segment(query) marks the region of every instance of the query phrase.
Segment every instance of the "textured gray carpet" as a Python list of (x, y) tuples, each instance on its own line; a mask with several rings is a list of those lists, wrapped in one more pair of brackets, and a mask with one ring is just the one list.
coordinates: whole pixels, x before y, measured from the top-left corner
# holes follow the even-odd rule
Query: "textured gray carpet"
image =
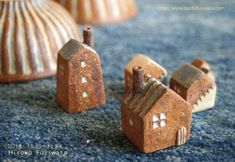
[[(55, 77), (48, 79), (21, 84), (0, 85), (0, 160), (23, 160), (30, 161), (34, 159), (42, 161), (145, 161), (235, 161), (235, 115), (234, 111), (235, 103), (234, 93), (235, 85), (235, 4), (234, 0), (220, 1), (213, 1), (183, 0), (178, 1), (166, 0), (138, 0), (139, 8), (139, 15), (131, 21), (116, 25), (100, 27), (95, 27), (96, 49), (100, 54), (102, 59), (107, 96), (107, 104), (97, 109), (81, 113), (71, 114), (64, 113), (55, 103)], [(122, 133), (120, 127), (120, 104), (119, 99), (123, 92), (123, 71), (125, 64), (138, 52), (147, 54), (169, 70), (169, 77), (173, 70), (182, 64), (189, 62), (196, 57), (201, 57), (208, 60), (215, 72), (217, 79), (218, 89), (216, 106), (211, 110), (199, 113), (193, 114), (191, 134), (191, 140), (181, 147), (174, 147), (150, 154), (142, 154), (132, 145)], [(164, 6), (178, 6), (225, 7), (221, 10), (211, 11), (207, 9), (187, 10), (183, 11), (179, 8), (164, 8)], [(53, 150), (58, 150), (60, 154), (51, 154)]]

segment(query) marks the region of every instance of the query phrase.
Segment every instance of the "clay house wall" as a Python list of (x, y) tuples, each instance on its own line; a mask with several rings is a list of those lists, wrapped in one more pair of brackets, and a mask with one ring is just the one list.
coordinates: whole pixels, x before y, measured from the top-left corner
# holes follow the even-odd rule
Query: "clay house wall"
[(144, 149), (143, 147), (144, 152), (152, 152), (157, 150), (166, 148), (172, 146), (177, 145), (177, 134), (178, 130), (182, 127), (186, 127), (186, 140), (188, 140), (190, 136), (191, 113), (191, 106), (173, 91), (169, 89), (167, 89), (165, 93), (162, 96), (155, 104), (151, 110), (147, 113), (143, 120), (144, 120)]
[(187, 96), (187, 94), (188, 88), (187, 88), (180, 84), (176, 81), (172, 79), (170, 81), (170, 86), (172, 90), (173, 90), (183, 98), (186, 100)]
[(121, 115), (122, 123), (126, 123), (127, 124), (122, 124), (122, 129), (124, 133), (128, 138), (136, 147), (141, 148), (143, 147), (143, 120), (138, 116), (131, 110), (129, 108), (127, 105), (123, 104), (122, 107)]
[[(75, 111), (81, 111), (88, 107), (93, 108), (105, 103), (103, 90), (104, 91), (103, 81), (102, 74), (101, 65), (99, 57), (92, 49), (88, 50), (84, 48), (81, 48), (78, 55), (74, 55), (69, 63), (69, 67), (70, 71), (69, 76), (70, 85), (69, 89), (70, 93), (70, 103), (73, 103), (71, 109)], [(76, 109), (81, 108), (78, 110)], [(85, 47), (88, 48), (90, 47)]]
[(197, 78), (198, 79), (194, 81), (188, 89), (187, 92), (187, 96), (186, 100), (193, 105), (194, 103), (195, 105), (197, 101), (200, 97), (201, 96), (205, 95), (208, 91), (210, 89), (215, 85), (206, 74), (203, 74)]
[[(65, 106), (69, 105), (69, 97), (67, 92), (69, 91), (69, 87), (68, 85), (69, 81), (68, 72), (67, 74), (68, 69), (69, 69), (67, 60), (66, 60), (60, 55), (58, 55), (57, 64), (57, 71), (56, 80), (57, 84), (56, 91), (57, 91), (56, 96), (57, 103), (63, 107), (67, 107)], [(58, 95), (59, 94), (61, 95)]]

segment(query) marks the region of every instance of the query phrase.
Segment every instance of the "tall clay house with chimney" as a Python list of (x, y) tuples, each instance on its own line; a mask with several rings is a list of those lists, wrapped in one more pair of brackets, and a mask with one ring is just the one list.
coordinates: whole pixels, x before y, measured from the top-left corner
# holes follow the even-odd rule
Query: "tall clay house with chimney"
[(84, 30), (84, 43), (79, 42), (75, 40), (71, 40), (67, 43), (64, 46), (59, 52), (58, 55), (57, 78), (57, 96), (56, 94), (57, 103), (63, 107), (65, 111), (72, 113), (73, 112), (80, 112), (88, 109), (97, 107), (100, 105), (105, 104), (105, 94), (103, 80), (101, 64), (99, 56), (93, 48), (93, 36), (91, 27)]
[(191, 105), (182, 98), (172, 90), (167, 87), (157, 80), (149, 75), (144, 75), (144, 71), (142, 67), (133, 67), (133, 76), (132, 89), (126, 93), (123, 99), (122, 104), (121, 111), (122, 125), (122, 129), (124, 133), (133, 144), (141, 151), (145, 153), (148, 153), (163, 149), (172, 146), (176, 146), (184, 144), (188, 140), (190, 136), (190, 130), (192, 110)]

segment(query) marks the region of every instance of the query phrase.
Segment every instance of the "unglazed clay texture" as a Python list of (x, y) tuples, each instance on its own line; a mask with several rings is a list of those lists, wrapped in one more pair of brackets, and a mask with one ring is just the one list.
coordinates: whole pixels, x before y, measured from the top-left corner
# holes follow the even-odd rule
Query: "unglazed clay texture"
[(124, 96), (121, 109), (122, 127), (124, 133), (129, 139), (137, 148), (143, 152), (148, 153), (163, 149), (172, 146), (180, 145), (185, 143), (189, 139), (190, 135), (190, 129), (192, 109), (189, 103), (188, 103), (182, 98), (173, 91), (154, 78), (149, 75), (145, 75), (145, 81), (143, 90), (138, 93), (134, 93), (134, 91), (130, 91)]
[(0, 14), (1, 12), (0, 21), (0, 82), (17, 82), (41, 78), (53, 75), (56, 73), (56, 66), (57, 52), (69, 39), (73, 38), (80, 39), (78, 29), (75, 22), (69, 14), (58, 4), (52, 1), (46, 0), (22, 0), (18, 1), (14, 0), (0, 1)]
[(198, 59), (194, 59), (191, 64), (200, 69), (205, 73), (214, 81), (215, 81), (215, 76), (209, 64), (204, 60), (200, 58), (196, 58)]
[(75, 112), (79, 112), (105, 104), (106, 100), (105, 99), (105, 94), (104, 89), (102, 72), (100, 59), (98, 54), (90, 47), (86, 45), (75, 40), (71, 40), (59, 51), (58, 58), (57, 83), (57, 100), (58, 104), (62, 106), (64, 110), (71, 113)]
[(138, 54), (126, 65), (124, 74), (125, 76), (125, 90), (126, 92), (130, 90), (132, 87), (132, 75), (133, 77), (132, 68), (135, 66), (139, 66), (143, 68), (144, 69), (144, 73), (147, 74), (147, 73), (154, 77), (155, 78), (159, 80), (164, 81), (166, 77), (167, 73), (166, 69), (164, 68), (153, 60), (147, 56), (142, 54)]
[(216, 95), (216, 86), (215, 82), (211, 79), (209, 75), (206, 74), (195, 66), (189, 64), (185, 64), (175, 71), (170, 81), (170, 88), (172, 89), (188, 102), (193, 106), (193, 112), (196, 112), (208, 109), (213, 107), (215, 103)]
[(210, 89), (209, 89), (205, 95), (200, 96), (199, 100), (193, 105), (193, 112), (197, 112), (201, 111), (214, 107), (216, 99), (217, 86), (215, 85)]
[(77, 21), (78, 23), (89, 24), (100, 24), (113, 23), (121, 21), (127, 19), (136, 15), (137, 11), (137, 7), (135, 1), (136, 0), (54, 0), (56, 1), (63, 5), (73, 16)]

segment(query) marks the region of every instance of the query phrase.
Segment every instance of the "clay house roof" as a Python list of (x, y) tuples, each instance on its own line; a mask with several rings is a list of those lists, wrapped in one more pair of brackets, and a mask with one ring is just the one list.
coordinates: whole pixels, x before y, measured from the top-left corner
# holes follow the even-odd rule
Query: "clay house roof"
[(140, 66), (140, 67), (144, 68), (145, 73), (149, 73), (150, 74), (154, 77), (158, 79), (159, 79), (159, 76), (163, 76), (167, 75), (167, 71), (160, 65), (158, 64), (150, 58), (144, 55), (140, 54), (136, 55), (126, 66), (125, 69), (132, 74), (132, 68), (136, 66)]
[(210, 65), (208, 64), (209, 63), (204, 60), (199, 58), (194, 59), (191, 63), (191, 64), (200, 69), (206, 73), (209, 71), (211, 71)]
[(199, 76), (203, 74), (203, 72), (199, 69), (189, 64), (186, 64), (182, 66), (177, 70), (173, 73), (172, 79), (173, 79), (177, 82), (179, 83), (186, 88), (189, 88), (191, 85)]
[(181, 85), (186, 88), (188, 88), (200, 77), (204, 78), (205, 83), (203, 84), (208, 85), (212, 85), (207, 88), (210, 88), (215, 84), (214, 81), (209, 78), (206, 74), (196, 67), (190, 64), (186, 64), (182, 66), (177, 70), (173, 73), (172, 79)]
[(198, 58), (194, 59), (191, 63), (191, 65), (192, 65), (198, 68), (208, 75), (214, 82), (215, 80), (215, 76), (208, 62), (200, 58)]
[(157, 80), (149, 75), (145, 75), (144, 81), (145, 79), (145, 81), (143, 89), (141, 92), (142, 93), (135, 93), (133, 96), (133, 91), (129, 91), (125, 96), (123, 102), (124, 104), (128, 105), (129, 109), (136, 113), (142, 118), (150, 111), (153, 106), (161, 97), (166, 91), (167, 89), (167, 87)]
[(79, 51), (83, 48), (87, 49), (95, 53), (97, 52), (94, 50), (89, 46), (83, 43), (73, 39), (72, 39), (68, 41), (59, 52), (59, 56), (60, 55), (66, 60), (70, 60), (72, 57), (73, 56), (78, 53), (79, 53)]

